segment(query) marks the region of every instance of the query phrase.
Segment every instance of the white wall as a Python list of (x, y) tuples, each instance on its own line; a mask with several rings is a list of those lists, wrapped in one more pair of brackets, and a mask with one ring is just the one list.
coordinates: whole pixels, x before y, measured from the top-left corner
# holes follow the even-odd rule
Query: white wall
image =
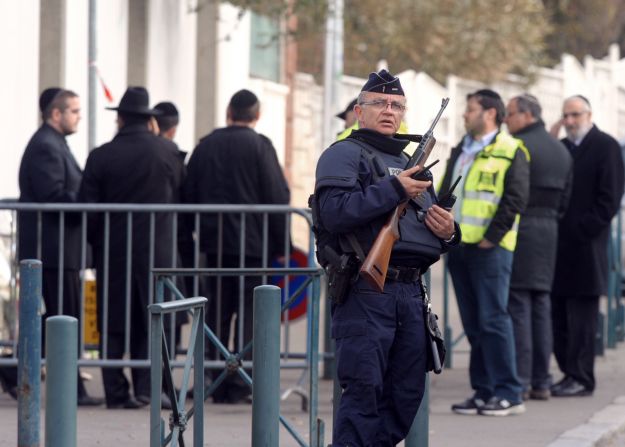
[(23, 150), (39, 122), (38, 98), (39, 22), (39, 1), (32, 0), (22, 1), (0, 1), (0, 17), (2, 21), (0, 28), (0, 51), (3, 61), (0, 73), (0, 83), (3, 87), (2, 97), (4, 106), (0, 108), (0, 127), (3, 139), (0, 168), (0, 198), (18, 197), (18, 168)]
[(180, 122), (175, 140), (183, 151), (191, 151), (197, 143), (194, 138), (195, 126), (194, 113), (195, 109), (196, 37), (196, 14), (187, 11), (187, 2), (179, 1), (157, 1), (153, 0), (150, 5), (149, 12), (147, 68), (147, 87), (149, 91), (152, 105), (162, 101), (172, 101), (178, 109), (180, 114)]

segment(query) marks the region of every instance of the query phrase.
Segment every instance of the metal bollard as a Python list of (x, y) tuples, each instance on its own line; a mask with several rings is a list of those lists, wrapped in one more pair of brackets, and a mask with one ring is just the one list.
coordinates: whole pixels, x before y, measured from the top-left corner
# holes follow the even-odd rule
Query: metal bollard
[(429, 374), (426, 374), (424, 395), (416, 416), (409, 433), (405, 440), (405, 447), (428, 447), (429, 443)]
[(39, 446), (40, 442), (41, 358), (41, 317), (42, 263), (37, 260), (22, 260), (20, 264), (20, 295), (19, 300), (20, 310), (19, 314), (18, 369), (18, 447), (30, 447)]
[(78, 320), (72, 317), (62, 315), (50, 317), (46, 320), (46, 363), (47, 367), (46, 386), (45, 441), (46, 447), (77, 447), (77, 352)]
[(281, 296), (280, 287), (264, 285), (254, 288), (253, 333), (253, 356), (252, 447), (271, 447), (279, 445), (279, 415), (280, 393), (280, 324)]

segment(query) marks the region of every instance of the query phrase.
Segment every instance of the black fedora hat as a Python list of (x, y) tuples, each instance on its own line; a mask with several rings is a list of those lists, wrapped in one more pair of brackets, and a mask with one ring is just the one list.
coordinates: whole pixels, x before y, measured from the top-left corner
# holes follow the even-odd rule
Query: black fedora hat
[(346, 119), (346, 115), (351, 111), (353, 111), (353, 109), (357, 102), (357, 98), (354, 98), (346, 107), (344, 111), (335, 115), (336, 117), (341, 119), (344, 120)]
[(149, 95), (147, 90), (143, 87), (128, 87), (120, 101), (119, 105), (116, 107), (107, 107), (108, 110), (114, 110), (122, 113), (140, 115), (156, 116), (162, 113), (160, 110), (151, 109), (149, 106)]

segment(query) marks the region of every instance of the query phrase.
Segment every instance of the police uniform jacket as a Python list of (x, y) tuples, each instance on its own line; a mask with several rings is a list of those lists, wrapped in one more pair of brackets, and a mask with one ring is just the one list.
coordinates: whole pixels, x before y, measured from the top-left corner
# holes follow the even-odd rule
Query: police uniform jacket
[(552, 294), (562, 296), (597, 296), (607, 293), (608, 263), (607, 252), (611, 221), (619, 209), (624, 187), (624, 169), (620, 146), (615, 139), (593, 126), (577, 148), (566, 138), (561, 140), (573, 155), (573, 181), (570, 202), (567, 210), (559, 225), (558, 252)]
[[(72, 203), (76, 201), (81, 179), (81, 170), (66, 142), (65, 137), (45, 122), (31, 138), (22, 157), (19, 172), (20, 202), (57, 203)], [(41, 258), (44, 268), (59, 268), (59, 212), (54, 212), (42, 213), (41, 228)], [(37, 212), (20, 212), (18, 216), (19, 259), (38, 259), (37, 246), (38, 241), (37, 230)], [(64, 257), (63, 268), (68, 269), (80, 269), (80, 219), (77, 214), (66, 213), (65, 218), (63, 251)]]
[(572, 158), (563, 144), (546, 131), (544, 123), (540, 121), (527, 126), (512, 136), (522, 140), (530, 154), (530, 194), (527, 206), (521, 216), (511, 278), (511, 288), (535, 290), (549, 292), (551, 288), (555, 266), (558, 235), (558, 221), (563, 215), (568, 204), (572, 179)]
[[(189, 161), (183, 191), (183, 199), (185, 203), (212, 204), (265, 204), (288, 205), (290, 200), (290, 192), (275, 151), (270, 139), (245, 126), (229, 126), (214, 131), (202, 139), (193, 152)], [(245, 256), (261, 259), (262, 255), (263, 233), (263, 214), (253, 213), (246, 215), (245, 228)], [(240, 241), (241, 221), (239, 213), (225, 213), (223, 217), (223, 254), (238, 257), (240, 252)], [(280, 214), (268, 214), (268, 247), (270, 256), (284, 253), (284, 244), (286, 231), (285, 216)], [(210, 254), (217, 253), (218, 218), (216, 214), (201, 216), (200, 243), (203, 251)]]
[[(87, 159), (79, 196), (81, 201), (93, 203), (146, 203), (161, 204), (174, 203), (178, 196), (181, 185), (182, 169), (175, 144), (151, 133), (145, 125), (129, 125), (122, 128), (112, 141), (93, 150)], [(148, 293), (150, 262), (150, 237), (153, 243), (153, 267), (169, 267), (173, 265), (172, 252), (172, 213), (155, 213), (154, 218), (154, 232), (151, 236), (149, 213), (132, 213), (131, 300), (140, 300), (141, 309), (145, 309), (149, 301)], [(124, 330), (123, 306), (126, 297), (127, 225), (126, 213), (110, 213), (109, 277), (109, 332)], [(89, 217), (88, 237), (93, 247), (98, 277), (98, 300), (102, 298), (104, 242), (105, 223), (102, 213)]]
[[(321, 225), (328, 231), (335, 234), (353, 233), (366, 254), (369, 250), (380, 230), (387, 220), (390, 212), (407, 199), (406, 192), (395, 175), (404, 170), (408, 159), (402, 151), (410, 141), (385, 136), (369, 129), (361, 129), (352, 133), (350, 137), (333, 145), (322, 154), (317, 165), (315, 189), (319, 206), (319, 217)], [(390, 265), (402, 267), (416, 267), (424, 269), (439, 259), (441, 253), (447, 249), (447, 244), (434, 235), (417, 216), (418, 209), (427, 210), (436, 200), (435, 191), (431, 188), (422, 198), (420, 205), (411, 202), (404, 217), (400, 221), (400, 239), (394, 246), (391, 256)], [(364, 154), (365, 149), (371, 151), (378, 160), (372, 165)]]

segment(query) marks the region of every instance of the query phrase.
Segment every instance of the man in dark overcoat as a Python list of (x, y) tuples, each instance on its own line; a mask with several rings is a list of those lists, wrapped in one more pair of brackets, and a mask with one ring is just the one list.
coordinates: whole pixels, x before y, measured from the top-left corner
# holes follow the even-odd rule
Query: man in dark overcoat
[[(23, 155), (19, 171), (20, 203), (76, 203), (81, 177), (81, 170), (66, 141), (65, 137), (76, 132), (80, 117), (80, 103), (78, 94), (54, 86), (43, 91), (39, 100), (43, 123), (30, 140)], [(81, 289), (80, 284), (80, 215), (65, 212), (63, 241), (59, 243), (60, 212), (41, 213), (41, 235), (38, 234), (39, 218), (37, 212), (20, 212), (18, 218), (18, 243), (19, 259), (39, 259), (43, 262), (42, 281), (42, 293), (46, 308), (44, 318), (61, 314), (80, 318)], [(81, 378), (78, 379), (78, 405), (100, 405), (102, 400), (88, 396)], [(42, 352), (45, 352), (45, 330), (42, 330)], [(63, 261), (58, 257), (62, 249)], [(59, 303), (59, 292), (63, 299)]]
[[(135, 213), (131, 215), (132, 246), (127, 248), (127, 213), (110, 213), (110, 244), (105, 246), (105, 218), (101, 213), (90, 220), (88, 235), (93, 247), (97, 272), (98, 320), (102, 340), (107, 340), (106, 351), (101, 353), (107, 359), (121, 359), (124, 354), (124, 336), (130, 336), (130, 359), (146, 359), (148, 351), (148, 318), (147, 307), (150, 301), (150, 268), (172, 266), (172, 217), (170, 213)], [(129, 87), (116, 108), (119, 131), (112, 141), (92, 151), (87, 159), (80, 191), (80, 199), (85, 202), (100, 203), (171, 203), (178, 197), (182, 173), (173, 143), (152, 133), (148, 127), (149, 119), (158, 112), (149, 108), (149, 93), (144, 87)], [(132, 372), (134, 399), (129, 392), (129, 384), (121, 368), (105, 368), (102, 373), (107, 406), (111, 408), (134, 408), (149, 403), (150, 387), (150, 369), (134, 368)], [(129, 320), (130, 334), (125, 334), (126, 319)], [(108, 266), (103, 262), (107, 248), (109, 259)], [(104, 293), (105, 278), (108, 278), (106, 297)], [(154, 221), (154, 231), (151, 230), (151, 215)], [(128, 262), (131, 272), (126, 271)], [(130, 260), (127, 253), (130, 249)]]
[(584, 97), (578, 94), (564, 101), (562, 119), (567, 135), (562, 141), (573, 156), (573, 182), (569, 206), (559, 226), (558, 251), (552, 293), (552, 309), (555, 358), (565, 377), (550, 388), (553, 396), (586, 396), (592, 394), (596, 385), (594, 374), (595, 340), (599, 308), (599, 297), (607, 292), (608, 264), (608, 245), (611, 221), (619, 209), (624, 187), (624, 168), (620, 147), (616, 140), (593, 125), (590, 102)]
[[(243, 89), (233, 95), (227, 109), (227, 126), (213, 131), (201, 140), (190, 158), (183, 190), (184, 203), (225, 204), (289, 204), (290, 192), (271, 140), (253, 130), (260, 117), (260, 102), (253, 92)], [(243, 224), (239, 213), (224, 213), (222, 230), (218, 214), (202, 214), (199, 241), (202, 252), (206, 254), (208, 267), (261, 267), (263, 260), (263, 234), (264, 226), (262, 213), (248, 213)], [(244, 339), (236, 338), (237, 351), (252, 338), (252, 311), (254, 287), (263, 283), (260, 276), (247, 276), (241, 291), (239, 277), (227, 276), (217, 279), (211, 279), (208, 295), (212, 298), (207, 313), (208, 323), (226, 345), (230, 335), (230, 323), (235, 313), (237, 329), (242, 324)], [(281, 214), (269, 214), (267, 218), (267, 266), (276, 255), (284, 255), (286, 229), (285, 216)], [(218, 403), (234, 403), (245, 398), (252, 391), (235, 375), (230, 375), (213, 394), (213, 400)], [(244, 247), (241, 246), (241, 229), (244, 224)], [(240, 293), (244, 298), (242, 308), (239, 302)], [(186, 228), (195, 228), (191, 222)], [(215, 352), (209, 349), (211, 356)]]
[(530, 153), (530, 194), (528, 203), (521, 215), (510, 284), (508, 309), (513, 322), (517, 372), (523, 386), (524, 398), (547, 400), (550, 395), (551, 376), (549, 372), (549, 366), (552, 348), (551, 299), (550, 294), (554, 273), (558, 234), (558, 221), (564, 214), (569, 199), (572, 177), (572, 159), (564, 145), (548, 133), (541, 118), (542, 109), (537, 99), (528, 93), (510, 99), (507, 107), (506, 122), (508, 129), (514, 137), (521, 139)]

